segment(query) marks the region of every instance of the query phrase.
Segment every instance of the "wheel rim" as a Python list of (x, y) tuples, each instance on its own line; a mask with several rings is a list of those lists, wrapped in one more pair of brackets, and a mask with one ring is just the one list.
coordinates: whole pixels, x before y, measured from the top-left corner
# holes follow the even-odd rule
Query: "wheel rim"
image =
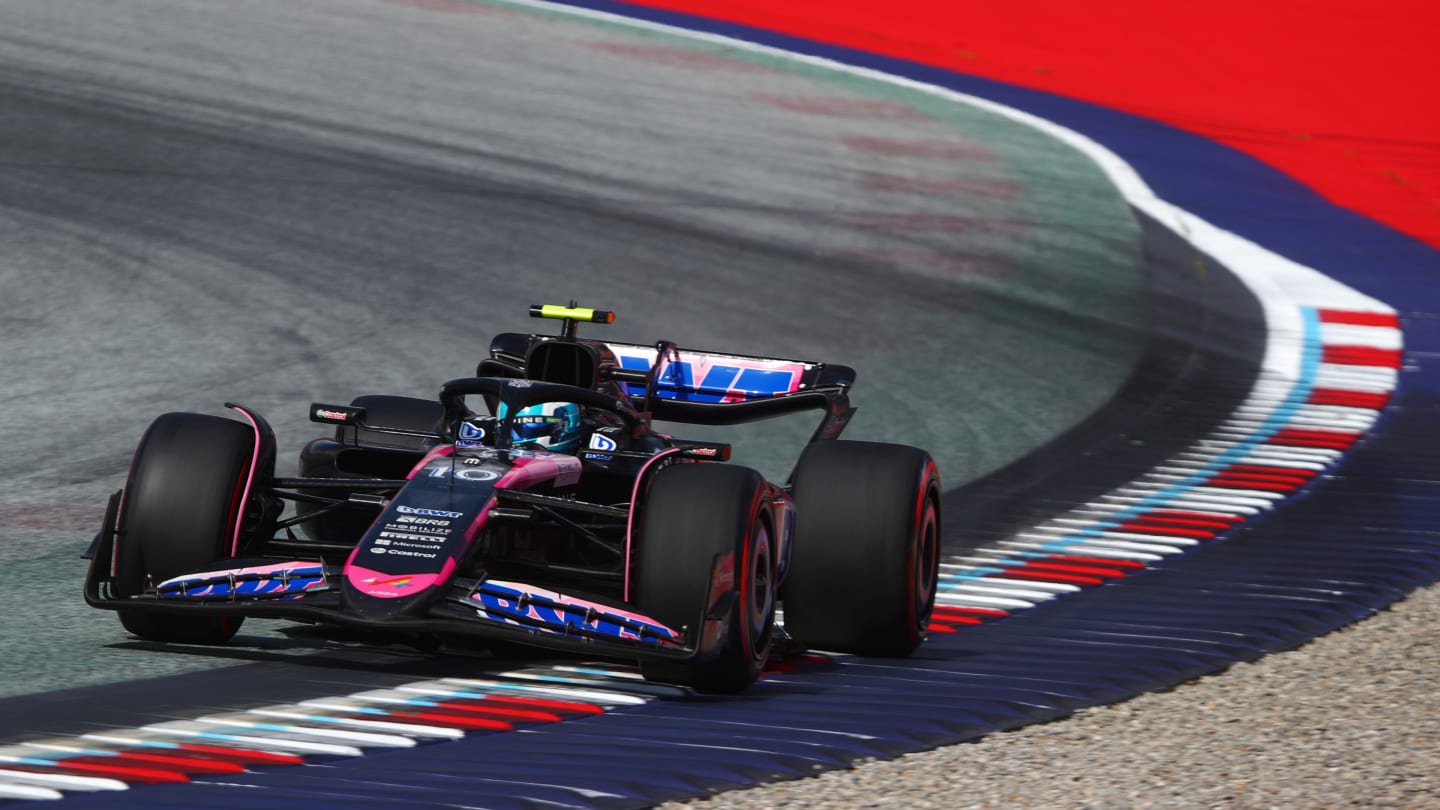
[(937, 588), (939, 546), (938, 517), (936, 505), (931, 497), (927, 494), (920, 524), (918, 528), (915, 558), (914, 587), (915, 601), (914, 605), (917, 628), (923, 633), (928, 628), (928, 623)]
[(749, 586), (746, 593), (746, 621), (752, 658), (758, 659), (767, 656), (774, 614), (775, 596), (771, 560), (771, 543), (768, 528), (763, 521), (758, 521), (752, 542), (748, 574)]

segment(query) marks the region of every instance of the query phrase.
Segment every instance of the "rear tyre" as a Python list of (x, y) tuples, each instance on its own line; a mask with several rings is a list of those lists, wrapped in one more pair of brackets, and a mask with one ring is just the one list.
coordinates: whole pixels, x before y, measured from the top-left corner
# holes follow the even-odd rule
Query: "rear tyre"
[[(219, 417), (188, 413), (168, 413), (155, 420), (139, 443), (124, 492), (118, 527), (115, 591), (121, 597), (135, 596), (165, 580), (231, 556), (237, 526), (243, 518), (243, 495), (250, 473), (255, 442), (253, 430), (242, 423)], [(133, 634), (151, 640), (193, 643), (221, 643), (234, 636), (244, 617), (202, 616), (151, 611), (119, 610), (120, 623)]]
[(771, 509), (764, 479), (752, 469), (717, 464), (683, 464), (661, 470), (654, 478), (643, 512), (631, 595), (638, 610), (675, 629), (688, 627), (693, 635), (701, 631), (713, 609), (710, 600), (713, 580), (730, 581), (735, 596), (719, 619), (723, 630), (720, 640), (688, 663), (643, 662), (640, 669), (648, 680), (680, 684), (708, 693), (733, 693), (742, 691), (755, 681), (769, 656), (776, 605), (776, 553)]
[(901, 445), (825, 440), (808, 446), (797, 466), (793, 485), (797, 514), (793, 556), (783, 589), (785, 629), (790, 635), (814, 648), (871, 656), (902, 657), (910, 654), (926, 637), (937, 590), (941, 531), (938, 472), (931, 457), (921, 449)]

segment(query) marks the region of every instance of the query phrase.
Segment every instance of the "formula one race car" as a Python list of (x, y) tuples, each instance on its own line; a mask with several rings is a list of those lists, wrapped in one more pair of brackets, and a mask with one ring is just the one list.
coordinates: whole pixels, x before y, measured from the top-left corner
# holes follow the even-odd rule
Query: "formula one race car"
[[(474, 376), (445, 382), (436, 400), (391, 396), (362, 396), (347, 406), (314, 404), (310, 419), (334, 426), (334, 436), (311, 441), (300, 454), (300, 478), (275, 476), (276, 438), (261, 415), (227, 402), (245, 421), (184, 412), (160, 415), (140, 440), (124, 489), (113, 495), (92, 548), (84, 595), (91, 606), (116, 610), (125, 628), (142, 639), (218, 644), (231, 638), (245, 616), (285, 618), (369, 629), (422, 641), (469, 637), (639, 661), (644, 677), (710, 692), (740, 692), (754, 681), (779, 637), (827, 650), (884, 656), (907, 656), (925, 637), (936, 593), (940, 538), (940, 478), (928, 453), (912, 447), (836, 440), (853, 413), (846, 395), (856, 375), (845, 366), (684, 350), (665, 340), (652, 347), (577, 338), (577, 322), (610, 323), (613, 313), (574, 307), (532, 306), (531, 316), (562, 320), (559, 336), (506, 333), (497, 336)], [(772, 484), (751, 469), (728, 464), (729, 444), (681, 439), (655, 432), (651, 420), (725, 426), (810, 409), (823, 416), (787, 485)], [(484, 401), (483, 414), (467, 407), (467, 397)], [(782, 601), (784, 629), (775, 621)]]

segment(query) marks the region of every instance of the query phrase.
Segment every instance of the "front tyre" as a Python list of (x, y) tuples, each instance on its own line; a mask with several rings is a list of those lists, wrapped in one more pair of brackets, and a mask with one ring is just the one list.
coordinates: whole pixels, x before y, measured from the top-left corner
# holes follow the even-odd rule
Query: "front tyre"
[[(706, 693), (736, 693), (744, 690), (757, 678), (769, 656), (776, 605), (776, 553), (769, 490), (760, 474), (747, 468), (716, 464), (680, 464), (656, 473), (644, 508), (635, 560), (632, 599), (638, 610), (677, 630), (687, 626), (701, 651), (689, 663), (642, 661), (642, 672), (648, 680), (682, 684)], [(708, 619), (711, 630), (719, 629), (718, 638), (699, 641)], [(711, 588), (717, 582), (729, 588)]]
[(794, 553), (782, 592), (786, 632), (811, 647), (870, 656), (901, 657), (908, 655), (925, 639), (937, 591), (941, 534), (939, 473), (931, 457), (921, 449), (900, 445), (843, 441), (822, 441), (808, 446), (797, 465), (793, 491), (797, 512)]
[[(245, 489), (250, 477), (255, 441), (253, 429), (239, 422), (215, 416), (189, 413), (166, 413), (155, 420), (140, 441), (125, 487), (118, 525), (117, 554), (114, 584), (118, 597), (135, 596), (167, 579), (230, 557), (243, 516)], [(122, 624), (129, 632), (149, 640), (194, 643), (224, 643), (236, 633), (244, 617), (208, 616), (122, 609), (118, 612)]]

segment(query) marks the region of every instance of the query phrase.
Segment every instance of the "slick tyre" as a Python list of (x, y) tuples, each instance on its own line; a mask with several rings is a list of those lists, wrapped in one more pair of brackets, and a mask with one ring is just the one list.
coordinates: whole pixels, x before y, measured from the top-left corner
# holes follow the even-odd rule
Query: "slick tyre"
[[(243, 499), (253, 457), (254, 434), (250, 427), (233, 420), (201, 414), (171, 413), (156, 418), (139, 443), (127, 481), (119, 517), (115, 585), (117, 596), (137, 596), (149, 586), (231, 556), (237, 526), (243, 518)], [(118, 617), (129, 632), (149, 640), (191, 643), (224, 643), (236, 633), (244, 617), (195, 615), (121, 609)]]
[(933, 460), (923, 451), (909, 446), (845, 441), (823, 441), (808, 446), (797, 466), (793, 485), (797, 516), (793, 555), (782, 593), (786, 632), (810, 647), (869, 656), (904, 657), (917, 648), (926, 636), (937, 590), (941, 529), (939, 475)]
[[(632, 599), (638, 610), (675, 629), (688, 627), (692, 640), (709, 619), (720, 622), (724, 632), (710, 639), (692, 662), (642, 662), (642, 672), (648, 680), (680, 684), (708, 693), (736, 693), (744, 690), (757, 678), (769, 656), (776, 606), (776, 548), (767, 486), (759, 474), (747, 468), (716, 464), (682, 464), (659, 471), (651, 485), (642, 518), (632, 586)], [(712, 593), (712, 582), (731, 583), (724, 593)]]

